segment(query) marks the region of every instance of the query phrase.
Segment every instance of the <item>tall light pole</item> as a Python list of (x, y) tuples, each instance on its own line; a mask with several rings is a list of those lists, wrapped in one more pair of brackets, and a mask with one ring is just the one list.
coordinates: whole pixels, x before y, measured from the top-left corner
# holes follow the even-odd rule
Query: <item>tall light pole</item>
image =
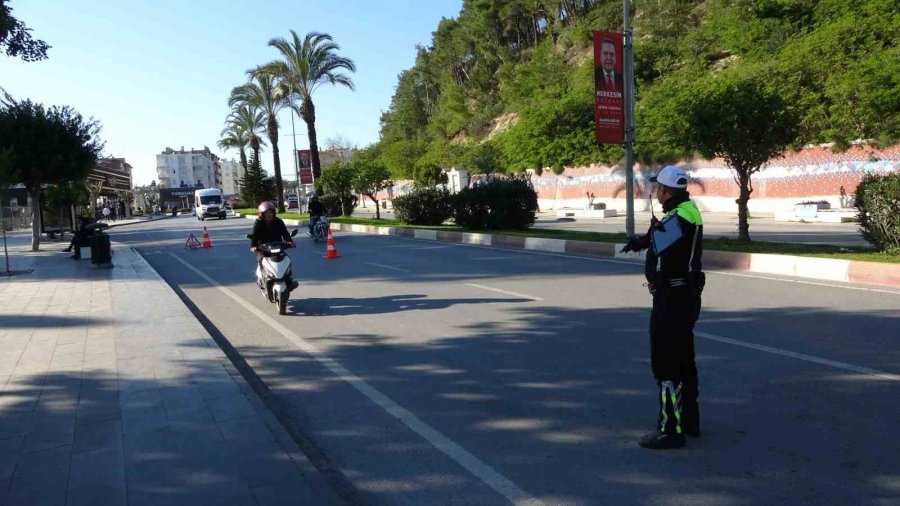
[(625, 133), (624, 146), (625, 150), (626, 206), (626, 234), (628, 238), (633, 238), (635, 234), (634, 199), (633, 147), (635, 142), (634, 111), (634, 68), (633, 39), (630, 27), (630, 0), (623, 0), (623, 32), (624, 42), (623, 46), (624, 60), (624, 105)]
[(298, 152), (296, 144), (296, 137), (294, 117), (295, 111), (293, 105), (294, 97), (292, 85), (290, 88), (291, 118), (293, 149), (293, 156), (295, 168), (295, 172), (297, 187), (297, 196), (299, 201), (300, 191), (300, 178), (299, 167)]

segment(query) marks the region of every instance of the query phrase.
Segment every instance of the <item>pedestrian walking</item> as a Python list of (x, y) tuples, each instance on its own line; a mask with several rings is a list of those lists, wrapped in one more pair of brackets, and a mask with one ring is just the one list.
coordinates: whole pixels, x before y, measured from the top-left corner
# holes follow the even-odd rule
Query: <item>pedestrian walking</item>
[(664, 217), (660, 220), (653, 218), (647, 234), (630, 240), (622, 251), (640, 251), (646, 249), (645, 274), (653, 302), (650, 321), (651, 367), (658, 386), (659, 415), (657, 429), (639, 440), (640, 446), (651, 449), (666, 449), (684, 446), (686, 442), (685, 435), (700, 437), (699, 381), (696, 367), (693, 330), (701, 309), (701, 294), (705, 284), (705, 275), (702, 271), (702, 250), (703, 228), (701, 214), (687, 191), (688, 175), (682, 168), (667, 166), (649, 180), (656, 184), (656, 198), (663, 206)]
[(102, 212), (104, 219), (108, 222), (109, 222), (111, 214), (111, 210), (108, 206), (104, 206), (102, 210)]

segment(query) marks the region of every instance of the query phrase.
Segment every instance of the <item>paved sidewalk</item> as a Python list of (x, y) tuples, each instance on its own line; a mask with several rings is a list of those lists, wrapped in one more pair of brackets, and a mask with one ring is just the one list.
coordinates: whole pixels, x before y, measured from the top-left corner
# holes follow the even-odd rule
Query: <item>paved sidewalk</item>
[(124, 247), (114, 247), (114, 269), (96, 270), (86, 261), (74, 261), (57, 250), (30, 254), (23, 243), (12, 247), (16, 268), (35, 267), (35, 273), (0, 279), (0, 501), (1, 505), (232, 504), (340, 504), (319, 474), (180, 299), (136, 252)]

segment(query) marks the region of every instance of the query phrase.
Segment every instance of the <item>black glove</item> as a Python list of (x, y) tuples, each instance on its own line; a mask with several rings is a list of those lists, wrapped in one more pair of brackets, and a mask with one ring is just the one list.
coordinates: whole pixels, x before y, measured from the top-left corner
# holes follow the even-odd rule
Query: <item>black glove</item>
[(649, 235), (644, 235), (646, 236), (635, 237), (628, 241), (628, 243), (622, 248), (621, 252), (625, 253), (630, 252), (639, 252), (650, 247), (650, 240)]

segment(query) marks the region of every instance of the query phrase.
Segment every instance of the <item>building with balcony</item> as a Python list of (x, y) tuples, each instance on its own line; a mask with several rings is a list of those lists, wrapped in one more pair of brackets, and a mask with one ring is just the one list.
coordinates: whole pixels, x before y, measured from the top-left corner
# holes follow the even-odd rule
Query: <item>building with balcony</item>
[(219, 157), (211, 152), (209, 148), (205, 147), (201, 150), (185, 150), (183, 146), (179, 151), (167, 147), (163, 152), (157, 155), (157, 180), (159, 188), (220, 188), (223, 184)]
[(238, 161), (231, 160), (221, 160), (220, 163), (222, 184), (221, 185), (221, 189), (226, 197), (235, 195), (239, 193), (240, 189), (239, 187), (241, 178), (243, 177), (243, 168)]

